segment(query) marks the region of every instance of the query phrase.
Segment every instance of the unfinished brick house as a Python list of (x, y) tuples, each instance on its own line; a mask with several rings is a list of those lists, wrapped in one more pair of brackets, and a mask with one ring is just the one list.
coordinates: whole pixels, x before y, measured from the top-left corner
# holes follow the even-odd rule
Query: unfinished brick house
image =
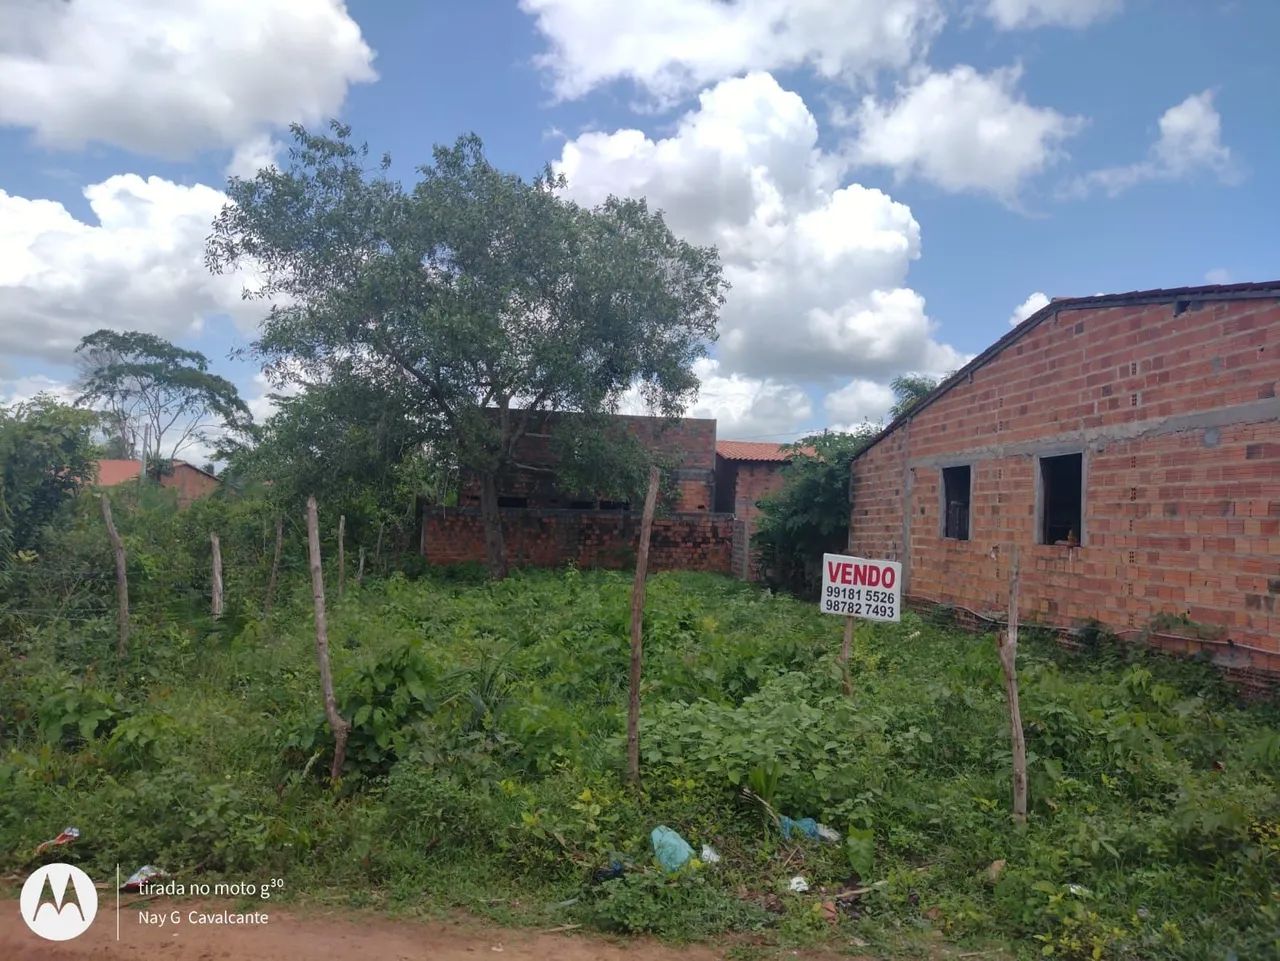
[[(640, 505), (600, 499), (594, 493), (564, 489), (554, 473), (556, 459), (551, 441), (556, 418), (570, 415), (547, 414), (520, 440), (515, 459), (533, 469), (517, 470), (504, 479), (499, 490), (499, 504), (508, 556), (514, 565), (555, 566), (571, 562), (579, 566), (624, 568), (632, 565), (639, 532)], [(617, 415), (617, 422), (665, 466), (677, 489), (672, 510), (656, 519), (651, 538), (651, 566), (653, 570), (681, 569), (731, 572), (737, 535), (732, 514), (715, 513), (716, 420), (712, 419), (673, 419)], [(464, 480), (457, 508), (429, 508), (422, 516), (421, 551), (432, 565), (481, 561), (485, 556), (478, 483)]]
[[(673, 472), (679, 495), (673, 509), (677, 512), (708, 511), (712, 508), (715, 478), (716, 421), (712, 419), (690, 418), (673, 419), (657, 417), (616, 415), (612, 419)], [(516, 447), (515, 460), (535, 469), (513, 471), (502, 483), (499, 493), (499, 506), (510, 508), (589, 510), (627, 510), (629, 503), (603, 500), (591, 493), (562, 489), (554, 472), (556, 460), (552, 446), (552, 432), (558, 421), (570, 415), (546, 413), (522, 436)], [(479, 482), (464, 481), (459, 502), (465, 506), (479, 506)]]
[(1117, 633), (1184, 652), (1204, 651), (1216, 662), (1245, 677), (1280, 673), (1280, 282), (1156, 290), (1052, 301), (959, 371), (909, 412), (893, 421), (852, 463), (850, 552), (902, 562), (905, 595), (915, 607), (944, 604), (993, 618), (1006, 608), (1011, 547), (1020, 548), (1022, 617), (1065, 630), (1096, 620)]

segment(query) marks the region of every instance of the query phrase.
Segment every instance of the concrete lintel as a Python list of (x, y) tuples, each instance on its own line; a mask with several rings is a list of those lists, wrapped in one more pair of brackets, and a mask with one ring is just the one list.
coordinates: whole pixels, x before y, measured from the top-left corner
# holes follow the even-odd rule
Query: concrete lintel
[(915, 467), (937, 467), (950, 466), (958, 462), (970, 462), (1018, 456), (1053, 456), (1090, 449), (1100, 452), (1109, 443), (1195, 430), (1280, 421), (1280, 397), (1261, 400), (1203, 411), (1070, 432), (1023, 442), (987, 445), (966, 450), (913, 459), (909, 463)]

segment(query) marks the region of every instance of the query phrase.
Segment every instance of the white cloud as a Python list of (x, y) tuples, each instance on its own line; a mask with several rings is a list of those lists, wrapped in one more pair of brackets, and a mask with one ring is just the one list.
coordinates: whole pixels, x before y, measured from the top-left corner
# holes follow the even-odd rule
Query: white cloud
[(732, 439), (773, 439), (778, 435), (794, 433), (811, 419), (812, 408), (807, 396), (800, 388), (768, 378), (751, 378), (737, 373), (721, 374), (719, 360), (704, 359), (697, 362), (695, 370), (702, 382), (697, 401), (689, 409), (688, 416), (717, 418), (717, 436)]
[(553, 72), (555, 92), (562, 98), (576, 98), (603, 84), (620, 79), (632, 80), (660, 100), (667, 101), (711, 83), (752, 70), (773, 70), (809, 66), (827, 79), (867, 77), (880, 68), (905, 68), (921, 55), (944, 22), (939, 0), (626, 0), (521, 0), (521, 8), (536, 19), (537, 27), (550, 43), (551, 50), (539, 57), (539, 64)]
[(66, 382), (41, 374), (32, 374), (10, 379), (0, 379), (0, 404), (11, 405), (28, 402), (41, 393), (51, 394), (65, 403), (72, 403), (77, 395), (74, 387)]
[(225, 171), (228, 177), (233, 176), (251, 180), (261, 168), (278, 165), (278, 156), (284, 145), (267, 134), (260, 134), (238, 145), (235, 149)]
[(244, 400), (256, 424), (262, 424), (277, 412), (279, 408), (276, 398), (296, 396), (302, 389), (295, 380), (276, 386), (264, 372), (260, 371), (254, 375), (252, 382), (253, 394)]
[(156, 177), (122, 174), (83, 189), (97, 223), (80, 221), (58, 202), (9, 195), (0, 189), (0, 355), (30, 355), (65, 362), (81, 337), (101, 327), (143, 330), (171, 338), (198, 329), (209, 315), (228, 314), (245, 330), (253, 329), (268, 309), (262, 302), (242, 300), (241, 289), (253, 280), (243, 275), (212, 276), (203, 265), (204, 242), (212, 220), (227, 200), (221, 192), (204, 185), (184, 186)]
[(1121, 9), (1124, 0), (987, 0), (985, 13), (999, 28), (1007, 30), (1045, 26), (1057, 26), (1081, 28), (1113, 15)]
[(882, 102), (868, 95), (851, 118), (859, 130), (852, 151), (856, 162), (891, 167), (899, 177), (919, 177), (951, 192), (975, 192), (991, 194), (1008, 203), (1014, 202), (1025, 180), (1040, 173), (1058, 157), (1061, 143), (1080, 129), (1083, 121), (1048, 108), (1031, 106), (1018, 92), (1019, 68), (1005, 68), (985, 75), (964, 64), (946, 73), (931, 73), (899, 91), (894, 102)]
[[(755, 378), (736, 373), (722, 372), (722, 362), (713, 358), (702, 358), (694, 362), (694, 371), (701, 381), (697, 396), (684, 412), (684, 416), (717, 419), (717, 436), (721, 439), (752, 439), (771, 440), (800, 435), (809, 424), (813, 411), (809, 398), (800, 386), (781, 382), (771, 378)], [(638, 387), (631, 387), (622, 398), (617, 413), (636, 415), (653, 415), (657, 413), (646, 402)]]
[(673, 231), (689, 240), (718, 246), (731, 287), (723, 310), (718, 355), (726, 372), (790, 383), (861, 377), (882, 380), (904, 369), (942, 371), (958, 366), (958, 352), (936, 341), (921, 297), (905, 286), (908, 267), (920, 254), (920, 229), (909, 208), (879, 191), (856, 184), (840, 185), (840, 162), (817, 147), (817, 123), (799, 95), (783, 90), (770, 74), (758, 73), (726, 81), (701, 94), (698, 107), (681, 118), (672, 136), (654, 141), (638, 130), (587, 133), (565, 144), (557, 168), (567, 175), (571, 195), (583, 202), (597, 203), (610, 193), (647, 197), (654, 207), (664, 209)]
[(374, 80), (373, 54), (340, 0), (258, 0), (249, 4), (230, 0), (89, 0), (0, 0), (0, 124), (31, 128), (42, 145), (74, 149), (92, 141), (170, 157), (185, 157), (203, 148), (230, 147), (249, 139), (263, 128), (295, 121), (313, 122), (338, 113), (350, 84)]
[(854, 379), (844, 386), (830, 393), (824, 398), (823, 405), (829, 416), (840, 422), (840, 426), (832, 429), (849, 430), (864, 422), (878, 423), (885, 420), (896, 399), (891, 388), (886, 384), (863, 379)]
[(1204, 279), (1207, 284), (1219, 285), (1223, 285), (1232, 283), (1232, 273), (1226, 268), (1214, 268), (1206, 272)]
[(1008, 321), (1011, 326), (1017, 326), (1050, 303), (1049, 297), (1042, 292), (1037, 291), (1032, 293), (1020, 304), (1014, 310)]
[(1213, 91), (1207, 90), (1191, 96), (1165, 111), (1159, 119), (1159, 135), (1146, 160), (1127, 165), (1096, 170), (1074, 181), (1067, 190), (1068, 195), (1084, 196), (1097, 187), (1109, 196), (1115, 196), (1144, 182), (1184, 180), (1202, 172), (1213, 173), (1221, 182), (1230, 184), (1239, 181), (1239, 171), (1228, 147), (1221, 142), (1221, 118), (1213, 103)]

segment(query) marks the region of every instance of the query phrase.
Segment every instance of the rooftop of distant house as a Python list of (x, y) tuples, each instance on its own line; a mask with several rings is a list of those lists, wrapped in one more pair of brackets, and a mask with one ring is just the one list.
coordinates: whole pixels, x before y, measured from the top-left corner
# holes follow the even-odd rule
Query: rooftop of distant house
[[(789, 462), (795, 453), (789, 446), (777, 443), (767, 442), (724, 440), (716, 440), (716, 453), (724, 459), (734, 461), (771, 462)], [(802, 448), (803, 453), (813, 454), (812, 448)]]

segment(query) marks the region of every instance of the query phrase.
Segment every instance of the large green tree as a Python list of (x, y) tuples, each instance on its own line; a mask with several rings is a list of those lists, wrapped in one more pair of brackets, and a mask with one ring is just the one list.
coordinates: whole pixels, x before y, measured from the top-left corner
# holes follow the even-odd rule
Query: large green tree
[(79, 402), (102, 410), (108, 438), (107, 451), (121, 458), (141, 457), (157, 469), (197, 442), (216, 442), (227, 434), (245, 431), (253, 419), (233, 383), (209, 371), (207, 358), (200, 352), (179, 348), (160, 337), (143, 332), (102, 329), (83, 338), (76, 350), (80, 367)]
[(507, 570), (496, 496), (501, 478), (513, 468), (521, 438), (543, 411), (577, 411), (586, 416), (567, 419), (579, 433), (598, 430), (601, 412), (615, 411), (625, 391), (637, 386), (656, 411), (676, 416), (698, 385), (691, 366), (713, 338), (724, 286), (717, 252), (679, 240), (642, 200), (611, 198), (591, 209), (566, 199), (563, 180), (548, 171), (529, 181), (497, 169), (485, 158), (480, 140), (472, 135), (436, 149), (411, 190), (388, 176), (389, 158), (370, 171), (367, 148), (352, 142), (349, 128), (335, 123), (326, 137), (296, 126), (287, 169), (261, 169), (253, 179), (233, 179), (207, 248), (207, 262), (215, 272), (251, 264), (265, 281), (257, 293), (275, 301), (255, 348), (277, 383), (300, 382), (337, 404), (351, 384), (391, 397), (416, 441), (444, 452), (479, 482), (489, 568), (498, 577)]

